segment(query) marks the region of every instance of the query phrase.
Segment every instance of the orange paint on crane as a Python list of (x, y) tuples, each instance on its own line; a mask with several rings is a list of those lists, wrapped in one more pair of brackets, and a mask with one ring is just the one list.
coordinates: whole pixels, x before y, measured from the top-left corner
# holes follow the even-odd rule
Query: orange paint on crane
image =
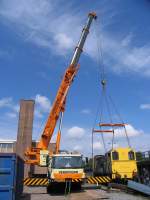
[[(78, 62), (81, 54), (82, 53), (84, 44), (87, 36), (89, 32), (89, 29), (93, 19), (96, 19), (97, 17), (95, 12), (91, 12), (88, 16), (88, 19), (87, 23), (83, 29), (82, 33), (77, 46), (75, 49), (71, 62), (69, 66), (66, 70), (60, 85), (54, 101), (49, 115), (45, 126), (39, 142), (37, 146), (37, 148), (33, 148), (29, 149), (25, 152), (25, 154), (27, 158), (26, 163), (39, 164), (40, 162), (40, 150), (47, 150), (48, 148), (49, 143), (53, 135), (60, 113), (64, 111), (64, 106), (67, 95), (71, 85), (76, 75), (79, 68)], [(57, 150), (58, 152), (60, 137), (60, 133), (58, 136)]]

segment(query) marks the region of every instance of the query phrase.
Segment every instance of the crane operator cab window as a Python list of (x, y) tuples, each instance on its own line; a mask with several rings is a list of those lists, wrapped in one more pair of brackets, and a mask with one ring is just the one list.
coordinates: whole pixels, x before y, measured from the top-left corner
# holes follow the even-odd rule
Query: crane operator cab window
[(129, 161), (130, 160), (135, 160), (135, 156), (133, 151), (129, 151), (128, 154)]
[(112, 160), (119, 160), (119, 153), (117, 151), (113, 151), (115, 152), (112, 152)]

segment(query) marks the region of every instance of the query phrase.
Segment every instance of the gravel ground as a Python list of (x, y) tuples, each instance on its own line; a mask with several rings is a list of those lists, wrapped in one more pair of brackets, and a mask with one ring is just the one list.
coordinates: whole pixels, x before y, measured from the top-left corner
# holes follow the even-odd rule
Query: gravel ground
[(47, 194), (46, 189), (47, 188), (41, 187), (25, 187), (23, 197), (22, 196), (21, 200), (99, 200), (103, 199), (118, 200), (147, 200), (150, 198), (139, 195), (128, 194), (123, 192), (118, 191), (120, 190), (110, 191), (106, 191), (99, 189), (93, 189), (78, 191), (71, 191), (73, 192), (69, 195), (65, 196), (63, 193)]

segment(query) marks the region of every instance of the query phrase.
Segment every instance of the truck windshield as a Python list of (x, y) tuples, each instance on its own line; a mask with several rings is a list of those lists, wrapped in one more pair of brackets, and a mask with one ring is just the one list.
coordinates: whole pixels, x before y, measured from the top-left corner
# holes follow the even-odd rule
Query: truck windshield
[(62, 169), (63, 167), (63, 169), (68, 168), (82, 168), (82, 157), (80, 156), (60, 156), (58, 157), (53, 157), (52, 162), (52, 168)]

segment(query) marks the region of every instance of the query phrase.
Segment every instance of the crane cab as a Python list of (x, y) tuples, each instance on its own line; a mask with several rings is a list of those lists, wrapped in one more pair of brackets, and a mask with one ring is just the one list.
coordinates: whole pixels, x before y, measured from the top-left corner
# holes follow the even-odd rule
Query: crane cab
[(40, 161), (39, 165), (42, 167), (46, 167), (47, 165), (47, 158), (49, 154), (49, 151), (47, 150), (40, 150)]

